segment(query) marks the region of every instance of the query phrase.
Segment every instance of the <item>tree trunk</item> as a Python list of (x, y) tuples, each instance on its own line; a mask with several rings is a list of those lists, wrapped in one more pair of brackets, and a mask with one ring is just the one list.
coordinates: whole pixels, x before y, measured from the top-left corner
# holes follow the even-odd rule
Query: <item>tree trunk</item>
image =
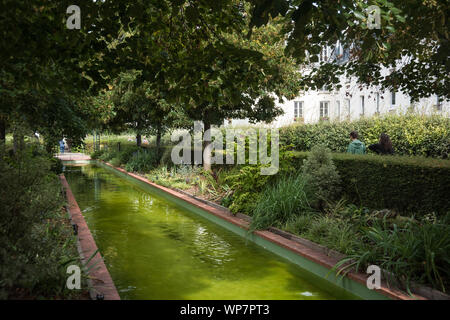
[[(211, 131), (207, 131), (211, 129), (211, 124), (207, 122), (204, 122), (204, 129), (203, 142), (204, 146), (203, 151), (203, 169), (210, 172), (211, 170), (211, 160), (212, 156), (211, 155), (212, 150), (211, 135)], [(205, 140), (210, 140), (208, 141)]]
[(6, 123), (3, 118), (2, 120), (0, 117), (0, 145), (5, 145), (6, 139)]
[(16, 133), (13, 133), (13, 150), (15, 154), (20, 150), (20, 151), (24, 149), (24, 138), (23, 134), (14, 132)]
[(160, 125), (159, 124), (157, 128), (156, 141), (156, 147), (157, 155), (158, 159), (160, 159), (161, 151), (161, 140), (162, 130)]
[(53, 153), (54, 149), (55, 145), (54, 147), (54, 144), (48, 141), (46, 141), (45, 144), (46, 151), (50, 154)]
[(140, 147), (142, 142), (142, 138), (140, 133), (136, 134), (136, 143), (138, 147)]
[(67, 152), (71, 153), (69, 152), (71, 152), (72, 140), (70, 139), (68, 139), (66, 140), (67, 144)]

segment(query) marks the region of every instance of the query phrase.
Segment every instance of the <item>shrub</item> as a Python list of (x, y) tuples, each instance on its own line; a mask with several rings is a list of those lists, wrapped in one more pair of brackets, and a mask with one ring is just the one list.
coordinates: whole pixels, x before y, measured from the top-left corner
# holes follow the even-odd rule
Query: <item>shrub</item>
[(140, 149), (139, 147), (135, 146), (126, 146), (128, 147), (124, 147), (123, 150), (119, 151), (117, 156), (119, 164), (126, 164), (132, 158), (133, 154), (137, 153)]
[(308, 186), (310, 187), (314, 194), (313, 204), (319, 208), (323, 207), (324, 200), (334, 200), (340, 191), (340, 177), (333, 163), (330, 150), (323, 146), (318, 145), (312, 148), (311, 152), (306, 160), (304, 160), (302, 171), (303, 175)]
[(57, 296), (70, 295), (64, 285), (67, 278), (65, 263), (77, 260), (76, 246), (71, 227), (61, 214), (63, 202), (60, 183), (56, 175), (50, 171), (51, 161), (46, 157), (37, 156), (32, 157), (25, 152), (9, 157), (0, 150), (0, 209), (0, 266), (0, 299), (27, 297), (42, 297), (53, 298)]
[(99, 157), (99, 159), (103, 161), (108, 162), (113, 158), (117, 156), (117, 152), (115, 151), (105, 150)]
[[(108, 162), (116, 166), (120, 166), (121, 164), (125, 164), (129, 162), (133, 156), (137, 154), (141, 149), (141, 152), (147, 152), (147, 149), (142, 147), (132, 146), (127, 145), (123, 147), (121, 151), (116, 150), (116, 148), (110, 150), (102, 149), (101, 151), (97, 151), (90, 156), (94, 159), (99, 159), (103, 161)], [(95, 158), (93, 158), (94, 154)]]
[(120, 166), (121, 162), (119, 158), (118, 157), (114, 157), (116, 158), (112, 158), (110, 161), (110, 164), (116, 167)]
[(310, 195), (306, 186), (305, 179), (300, 175), (295, 176), (282, 176), (276, 183), (267, 186), (263, 191), (259, 200), (256, 204), (251, 225), (251, 230), (267, 228), (275, 224), (283, 224), (300, 214), (307, 214), (312, 212), (309, 200)]
[(297, 151), (310, 151), (313, 145), (324, 144), (334, 152), (345, 152), (349, 142), (349, 133), (354, 130), (358, 131), (361, 140), (367, 145), (377, 143), (379, 139), (379, 135), (383, 132), (387, 133), (390, 137), (397, 155), (415, 155), (447, 158), (450, 153), (450, 118), (436, 115), (428, 116), (410, 114), (404, 115), (388, 115), (381, 117), (376, 117), (349, 122), (322, 122), (314, 124), (304, 124), (285, 127), (280, 130), (280, 140), (282, 144), (292, 144)]
[(50, 159), (51, 166), (50, 169), (51, 171), (56, 174), (61, 174), (63, 171), (63, 164), (62, 160), (58, 158), (53, 157), (51, 158)]
[(301, 235), (308, 230), (309, 230), (312, 223), (312, 220), (313, 216), (308, 214), (301, 214), (295, 216), (288, 220), (283, 228), (284, 229), (289, 232), (296, 234)]
[(105, 151), (104, 149), (100, 150), (97, 150), (90, 154), (91, 159), (99, 159), (100, 157)]
[(261, 175), (261, 165), (245, 165), (232, 168), (234, 169), (222, 171), (221, 184), (227, 184), (233, 192), (232, 196), (228, 196), (225, 202), (233, 213), (242, 213), (252, 215), (261, 192), (267, 184), (272, 182), (280, 175), (287, 175), (296, 174), (298, 165), (295, 162), (294, 153), (291, 151), (286, 151), (286, 148), (280, 148), (279, 159), (279, 172), (275, 175)]
[(393, 280), (408, 290), (410, 289), (411, 281), (430, 284), (435, 288), (444, 291), (449, 288), (450, 282), (450, 214), (435, 222), (424, 221), (418, 222), (412, 222), (401, 229), (395, 225), (392, 229), (382, 222), (363, 229), (363, 241), (359, 242), (360, 246), (356, 253), (340, 261), (335, 267), (339, 267), (343, 263), (352, 261), (347, 268), (354, 266), (358, 269), (365, 269), (368, 265), (375, 264), (395, 276), (388, 276), (388, 280)]
[(260, 165), (248, 166), (234, 168), (225, 179), (224, 177), (224, 182), (228, 184), (233, 191), (232, 200), (231, 198), (232, 203), (229, 208), (234, 213), (243, 213), (252, 215), (259, 198), (260, 193), (272, 176), (260, 174)]
[[(173, 166), (174, 164), (171, 158), (172, 148), (170, 147), (166, 147), (165, 149), (164, 147), (161, 153), (162, 154), (161, 157), (160, 161), (161, 165), (163, 165), (169, 167)], [(192, 156), (191, 159), (194, 159)]]
[(158, 164), (158, 158), (155, 151), (150, 151), (144, 150), (140, 150), (132, 156), (125, 166), (125, 170), (132, 172), (142, 172), (149, 171), (153, 168)]
[(324, 215), (317, 215), (312, 218), (308, 229), (303, 231), (301, 235), (310, 240), (323, 245), (330, 249), (333, 249), (341, 253), (346, 254), (353, 253), (357, 242), (356, 228), (354, 224), (344, 220)]
[[(450, 210), (450, 203), (448, 199), (448, 181), (450, 181), (450, 161), (446, 160), (417, 157), (383, 156), (369, 155), (332, 154), (332, 159), (341, 178), (342, 194), (351, 202), (367, 207), (377, 209), (390, 208), (406, 213), (425, 213), (436, 212), (443, 215)], [(308, 153), (304, 152), (297, 152), (294, 157), (297, 166), (301, 166)]]

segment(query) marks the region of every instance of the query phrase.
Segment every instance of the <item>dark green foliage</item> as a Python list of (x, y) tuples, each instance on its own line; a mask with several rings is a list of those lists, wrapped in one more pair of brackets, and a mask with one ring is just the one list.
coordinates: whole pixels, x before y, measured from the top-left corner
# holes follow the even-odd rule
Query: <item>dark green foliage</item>
[(311, 225), (312, 219), (311, 215), (307, 215), (301, 214), (302, 215), (295, 216), (288, 220), (285, 225), (279, 226), (289, 232), (293, 233), (294, 234), (300, 235), (309, 230)]
[(436, 221), (413, 221), (403, 227), (387, 225), (385, 221), (378, 221), (374, 226), (362, 228), (362, 239), (356, 253), (340, 261), (339, 265), (345, 262), (352, 260), (348, 267), (354, 266), (359, 270), (364, 270), (368, 265), (375, 264), (396, 277), (387, 276), (388, 280), (393, 281), (410, 291), (411, 281), (428, 284), (444, 292), (450, 287), (450, 213), (442, 218)]
[(229, 208), (234, 213), (242, 213), (251, 215), (259, 199), (260, 193), (266, 184), (272, 177), (267, 175), (264, 176), (260, 174), (260, 166), (245, 166), (232, 170), (229, 175), (225, 179), (226, 182), (234, 192), (232, 196), (232, 203)]
[[(234, 167), (233, 169), (226, 172), (226, 176), (224, 179), (224, 183), (228, 184), (233, 192), (234, 193), (225, 200), (228, 205), (227, 205), (233, 213), (242, 213), (252, 215), (261, 193), (266, 185), (276, 180), (279, 175), (287, 175), (296, 174), (298, 166), (295, 162), (294, 153), (286, 150), (287, 149), (281, 146), (279, 156), (279, 172), (275, 175), (261, 175), (261, 165), (246, 165)], [(246, 158), (248, 161), (248, 157), (246, 154)]]
[[(333, 154), (332, 158), (341, 178), (342, 193), (349, 201), (371, 208), (388, 208), (395, 209), (401, 212), (429, 213), (430, 212), (445, 213), (450, 210), (450, 204), (448, 200), (450, 175), (450, 160), (429, 159), (420, 157), (406, 157), (366, 155)], [(308, 153), (295, 153), (296, 163), (301, 166)]]
[[(351, 48), (350, 52), (345, 51), (343, 56), (336, 51), (332, 53), (329, 61), (316, 66), (309, 72), (303, 74), (302, 84), (310, 88), (319, 89), (325, 84), (338, 83), (340, 75), (345, 74), (349, 77), (355, 77), (359, 85), (376, 85), (383, 91), (394, 88), (409, 94), (413, 99), (434, 94), (448, 98), (450, 97), (449, 85), (450, 79), (448, 65), (448, 56), (449, 46), (447, 33), (449, 21), (440, 18), (448, 16), (449, 1), (395, 0), (372, 1), (328, 0), (315, 1), (311, 0), (294, 1), (286, 0), (269, 0), (265, 1), (251, 0), (252, 8), (250, 26), (258, 26), (268, 22), (270, 16), (274, 17), (280, 14), (285, 17), (286, 25), (283, 31), (288, 35), (286, 52), (295, 57), (299, 63), (317, 62), (322, 45), (334, 46), (338, 40), (344, 48)], [(376, 4), (379, 11), (381, 28), (370, 30), (368, 15), (372, 10), (370, 6)], [(399, 59), (406, 56), (412, 57), (402, 62), (402, 68), (397, 68)], [(350, 60), (343, 58), (348, 54), (352, 55)], [(383, 68), (394, 71), (386, 73)]]
[(352, 131), (358, 131), (361, 141), (368, 145), (378, 142), (381, 133), (387, 133), (391, 138), (396, 155), (416, 155), (446, 158), (450, 155), (450, 118), (441, 116), (423, 116), (409, 114), (398, 116), (390, 115), (382, 117), (377, 117), (350, 122), (346, 121), (342, 122), (320, 122), (315, 124), (297, 125), (287, 127), (280, 129), (280, 141), (285, 144), (291, 144), (296, 151), (308, 151), (314, 146), (320, 144), (325, 145), (334, 152), (345, 152), (350, 141), (349, 134)]
[(97, 150), (90, 154), (91, 159), (99, 159), (100, 157), (105, 151), (104, 149), (100, 150)]
[(110, 161), (110, 160), (118, 155), (118, 152), (113, 150), (106, 150), (100, 154), (99, 159), (106, 162)]
[(103, 161), (108, 162), (114, 166), (119, 166), (124, 165), (126, 170), (132, 172), (146, 172), (154, 168), (158, 165), (160, 158), (158, 155), (157, 148), (155, 147), (146, 147), (128, 146), (124, 146), (120, 152), (115, 149), (102, 149), (101, 151), (97, 151), (91, 154), (91, 159), (98, 159)]
[(140, 150), (135, 153), (126, 164), (125, 167), (126, 170), (132, 172), (148, 172), (158, 164), (158, 158), (156, 150), (147, 150), (143, 149), (145, 150)]
[[(160, 163), (168, 167), (171, 167), (175, 165), (172, 160), (171, 156), (172, 154), (173, 146), (169, 145), (164, 146), (160, 149), (162, 149)], [(190, 148), (191, 157), (191, 161), (194, 161), (195, 157), (195, 152), (203, 152), (203, 150), (201, 149)]]
[(63, 171), (63, 165), (62, 161), (58, 158), (53, 157), (53, 158), (50, 159), (51, 164), (51, 168), (50, 169), (53, 173), (57, 174), (61, 174)]
[(308, 214), (312, 212), (310, 204), (310, 199), (314, 198), (308, 188), (305, 179), (300, 175), (295, 176), (282, 176), (273, 184), (269, 184), (264, 188), (258, 201), (255, 205), (251, 226), (251, 230), (260, 229), (265, 229), (276, 224), (284, 224), (296, 216), (302, 214)]
[(360, 227), (370, 225), (374, 219), (378, 219), (378, 215), (371, 215), (368, 209), (347, 204), (343, 199), (327, 206), (325, 210), (316, 214), (301, 214), (293, 217), (284, 224), (280, 225), (281, 228), (317, 243), (344, 254), (353, 254), (361, 238), (359, 232)]
[(305, 228), (302, 235), (303, 236), (315, 242), (323, 245), (330, 249), (332, 249), (344, 254), (348, 254), (353, 253), (358, 240), (357, 231), (358, 225), (350, 221), (325, 215), (317, 215), (310, 217), (310, 223), (307, 229)]
[(120, 152), (119, 152), (117, 156), (119, 165), (121, 164), (125, 164), (132, 158), (133, 154), (137, 153), (140, 149), (139, 147), (134, 146), (130, 146), (125, 148)]
[(321, 208), (325, 201), (334, 201), (340, 192), (340, 177), (336, 170), (336, 169), (331, 158), (331, 153), (329, 149), (323, 146), (318, 145), (318, 146), (313, 147), (308, 157), (304, 162), (302, 169), (302, 174), (307, 184), (314, 194), (314, 199), (310, 200), (316, 207)]
[(225, 207), (230, 207), (232, 205), (233, 201), (233, 200), (232, 196), (224, 196), (226, 197), (222, 198), (220, 204)]
[(423, 159), (416, 159), (416, 161), (408, 161), (408, 159), (373, 156), (359, 158), (342, 155), (333, 158), (341, 175), (344, 194), (352, 201), (373, 208), (389, 208), (396, 209), (402, 212), (411, 212), (424, 213), (433, 212), (444, 213), (450, 210), (450, 204), (448, 200), (450, 175), (450, 161), (444, 161), (437, 163)]
[[(368, 265), (376, 264), (396, 277), (385, 274), (390, 283), (408, 290), (412, 281), (426, 285), (442, 291), (448, 291), (450, 283), (450, 212), (439, 219), (431, 213), (420, 218), (401, 216), (390, 210), (372, 210), (339, 201), (334, 206), (328, 207), (326, 211), (319, 214), (301, 214), (293, 217), (284, 224), (280, 224), (281, 228), (346, 255), (335, 267), (338, 271), (343, 263), (349, 263), (347, 268), (354, 267), (364, 273)], [(348, 268), (340, 271), (345, 273)]]
[(43, 158), (48, 159), (48, 160), (50, 164), (50, 170), (54, 173), (60, 175), (63, 171), (63, 162), (59, 158), (53, 157), (53, 155), (45, 150), (43, 146), (38, 143), (27, 143), (27, 146), (29, 154), (32, 158)]
[(77, 254), (74, 237), (68, 221), (62, 214), (61, 210), (63, 203), (60, 183), (56, 175), (50, 171), (51, 163), (47, 157), (33, 156), (26, 151), (18, 153), (13, 156), (7, 156), (0, 151), (1, 158), (0, 165), (0, 243), (0, 298), (4, 299), (24, 296), (53, 298), (59, 296), (69, 297), (76, 292), (65, 289), (66, 277), (66, 262), (77, 261)]
[(172, 162), (171, 156), (172, 148), (168, 147), (166, 149), (165, 147), (162, 153), (160, 161), (161, 165), (164, 165), (169, 167), (173, 166), (173, 160)]
[(111, 165), (115, 166), (116, 167), (120, 166), (121, 163), (119, 158), (117, 157), (113, 158), (110, 161)]
[(114, 160), (114, 165), (119, 166), (122, 164), (126, 164), (132, 157), (135, 154), (140, 150), (144, 150), (146, 149), (135, 146), (124, 146), (120, 152), (113, 148), (109, 149), (104, 149), (100, 151), (97, 151), (91, 154), (91, 158), (95, 159), (99, 159), (106, 162), (110, 162), (112, 164), (112, 160)]

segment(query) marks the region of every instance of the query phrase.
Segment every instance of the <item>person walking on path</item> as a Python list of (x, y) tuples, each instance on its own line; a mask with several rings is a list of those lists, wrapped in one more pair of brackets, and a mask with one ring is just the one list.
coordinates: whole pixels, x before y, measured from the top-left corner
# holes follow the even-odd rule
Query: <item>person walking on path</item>
[(59, 141), (60, 151), (60, 153), (64, 153), (65, 148), (65, 144), (63, 139)]
[(365, 154), (366, 150), (365, 144), (359, 140), (358, 139), (358, 134), (356, 131), (352, 131), (350, 134), (351, 141), (347, 149), (347, 153), (356, 154)]

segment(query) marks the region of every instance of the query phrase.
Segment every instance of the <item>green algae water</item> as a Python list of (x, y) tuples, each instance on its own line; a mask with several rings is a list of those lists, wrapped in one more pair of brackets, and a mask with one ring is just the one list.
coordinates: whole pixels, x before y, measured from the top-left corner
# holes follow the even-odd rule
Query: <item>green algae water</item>
[(142, 187), (138, 184), (123, 178), (111, 170), (92, 164), (78, 166), (66, 166), (65, 175), (102, 255), (122, 299), (196, 299), (200, 300), (219, 299), (349, 299), (356, 298), (306, 271), (291, 262), (272, 253), (236, 234)]

